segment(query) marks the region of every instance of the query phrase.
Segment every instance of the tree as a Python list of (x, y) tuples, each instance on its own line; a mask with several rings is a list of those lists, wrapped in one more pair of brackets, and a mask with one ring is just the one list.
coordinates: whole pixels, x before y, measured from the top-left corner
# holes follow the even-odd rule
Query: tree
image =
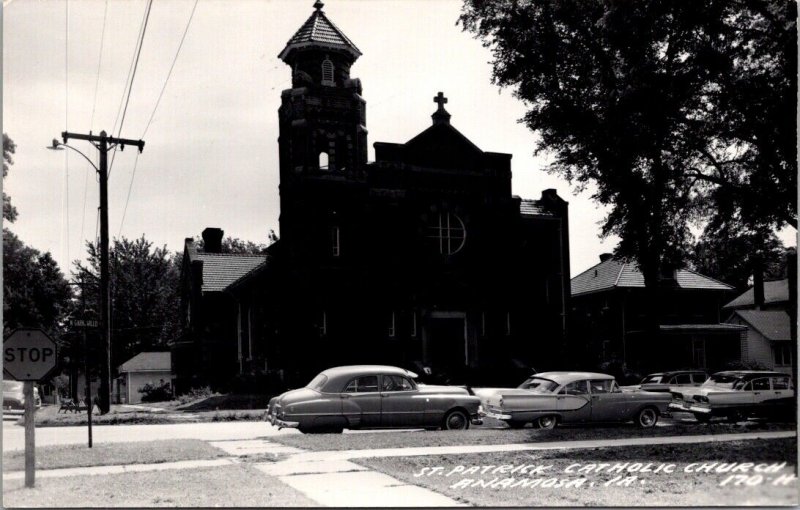
[[(16, 145), (10, 137), (5, 133), (3, 133), (3, 179), (7, 176), (10, 167), (13, 163), (12, 154), (14, 154), (16, 150)], [(3, 194), (3, 219), (12, 223), (16, 219), (18, 214), (16, 208), (11, 205), (10, 198), (4, 191)]]
[(64, 319), (72, 307), (72, 290), (49, 252), (42, 254), (37, 250), (26, 245), (10, 230), (3, 228), (3, 328), (5, 334), (18, 327), (39, 327), (58, 339), (63, 331)]
[(621, 238), (616, 254), (636, 261), (645, 277), (652, 328), (658, 324), (658, 287), (660, 274), (683, 264), (691, 238), (687, 224), (718, 213), (733, 217), (754, 231), (786, 224), (796, 226), (796, 147), (795, 143), (796, 39), (796, 3), (776, 0), (746, 0), (679, 2), (672, 0), (539, 0), (532, 2), (501, 0), (466, 0), (459, 22), (493, 50), (493, 81), (501, 87), (512, 87), (529, 108), (522, 121), (538, 135), (537, 150), (552, 153), (555, 161), (549, 169), (582, 186), (595, 184), (594, 199), (611, 208), (602, 228), (602, 235), (615, 234)]
[(729, 222), (718, 224), (714, 222), (708, 225), (688, 255), (691, 266), (700, 273), (714, 278), (734, 286), (739, 293), (748, 289), (750, 279), (754, 272), (751, 255), (758, 252), (764, 268), (764, 278), (768, 280), (786, 278), (786, 252), (781, 242), (774, 233), (768, 232), (762, 240), (762, 234), (749, 231), (740, 224)]
[[(158, 248), (143, 237), (135, 240), (115, 239), (109, 249), (111, 302), (112, 367), (116, 367), (140, 352), (165, 349), (178, 337), (180, 330), (179, 307), (179, 268), (175, 256), (164, 247)], [(99, 245), (87, 242), (88, 257), (86, 263), (75, 262), (76, 279), (87, 282), (84, 289), (86, 306), (100, 311), (98, 289), (100, 257)]]

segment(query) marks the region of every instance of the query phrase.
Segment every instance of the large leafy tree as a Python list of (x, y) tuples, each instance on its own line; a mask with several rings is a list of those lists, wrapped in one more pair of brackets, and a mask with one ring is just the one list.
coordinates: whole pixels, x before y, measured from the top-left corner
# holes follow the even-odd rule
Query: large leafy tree
[[(10, 137), (5, 133), (3, 133), (3, 179), (7, 176), (10, 166), (13, 162), (12, 154), (14, 154), (16, 150), (16, 145)], [(3, 218), (5, 221), (14, 222), (18, 214), (16, 208), (11, 205), (10, 198), (4, 191), (3, 194)]]
[(460, 23), (493, 50), (493, 80), (500, 86), (513, 88), (529, 109), (523, 120), (538, 136), (538, 148), (555, 156), (551, 169), (581, 186), (595, 185), (594, 199), (611, 207), (602, 227), (602, 235), (619, 234), (618, 254), (635, 260), (644, 274), (654, 316), (659, 273), (682, 264), (691, 238), (686, 223), (718, 214), (734, 218), (751, 230), (796, 224), (796, 150), (795, 139), (796, 43), (796, 3), (780, 0), (738, 0), (683, 2), (671, 0), (465, 0)]
[[(739, 293), (747, 290), (751, 276), (757, 271), (761, 270), (765, 280), (779, 279), (787, 277), (787, 253), (782, 243), (773, 232), (753, 232), (732, 221), (722, 223), (712, 222), (708, 224), (702, 234), (689, 253), (689, 261), (693, 268), (702, 274), (707, 275), (734, 286)], [(758, 254), (759, 267), (754, 267), (753, 253)]]
[(72, 290), (49, 252), (43, 253), (24, 244), (14, 233), (7, 229), (3, 229), (3, 328), (5, 334), (18, 327), (39, 327), (57, 338), (62, 332), (65, 317), (71, 310)]
[[(143, 236), (135, 241), (125, 238), (115, 239), (109, 249), (111, 298), (112, 367), (116, 367), (141, 351), (166, 349), (171, 341), (177, 338), (180, 326), (179, 315), (179, 268), (176, 257), (164, 247), (156, 247)], [(88, 257), (85, 263), (75, 262), (76, 279), (84, 283), (83, 288), (86, 307), (99, 312), (99, 295), (97, 291), (99, 283), (100, 253), (99, 245), (87, 242)]]

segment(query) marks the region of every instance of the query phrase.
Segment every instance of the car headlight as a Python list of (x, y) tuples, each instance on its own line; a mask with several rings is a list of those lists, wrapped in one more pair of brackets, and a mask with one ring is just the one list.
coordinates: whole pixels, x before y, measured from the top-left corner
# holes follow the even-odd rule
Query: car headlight
[(498, 406), (502, 408), (503, 407), (503, 403), (504, 403), (502, 396), (499, 400)]

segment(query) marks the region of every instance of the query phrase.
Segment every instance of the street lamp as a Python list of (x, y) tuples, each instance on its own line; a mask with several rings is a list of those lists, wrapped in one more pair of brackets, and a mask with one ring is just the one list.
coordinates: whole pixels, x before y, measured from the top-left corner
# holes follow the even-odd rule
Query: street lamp
[(65, 149), (63, 148), (68, 148), (81, 155), (97, 172), (101, 171), (99, 169), (87, 156), (77, 149), (65, 143), (59, 142), (55, 137), (52, 141), (52, 145), (45, 147), (49, 150), (60, 151)]

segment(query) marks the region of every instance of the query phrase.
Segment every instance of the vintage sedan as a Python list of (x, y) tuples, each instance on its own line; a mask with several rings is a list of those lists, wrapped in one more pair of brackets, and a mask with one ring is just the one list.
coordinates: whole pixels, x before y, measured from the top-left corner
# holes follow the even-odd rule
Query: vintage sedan
[(480, 399), (463, 387), (423, 385), (415, 383), (416, 373), (396, 367), (375, 365), (360, 365), (331, 368), (318, 374), (306, 387), (289, 391), (270, 399), (266, 418), (273, 426), (296, 428), (305, 433), (314, 432), (340, 432), (345, 428), (353, 429), (376, 428), (399, 428), (416, 427), (432, 429), (465, 430), (472, 424), (481, 424)]
[(698, 421), (706, 422), (715, 417), (724, 417), (731, 421), (737, 421), (751, 417), (793, 417), (795, 410), (795, 394), (791, 377), (784, 373), (768, 371), (724, 371), (713, 374), (702, 386), (693, 389), (689, 388), (672, 392), (673, 399), (669, 406), (672, 411), (679, 411), (692, 413)]
[(543, 372), (530, 377), (515, 389), (475, 389), (476, 393), (484, 399), (485, 415), (505, 422), (512, 428), (519, 428), (530, 422), (539, 428), (550, 429), (561, 423), (584, 423), (633, 421), (642, 428), (654, 427), (660, 415), (665, 413), (671, 398), (669, 394), (640, 391), (623, 392), (617, 384), (613, 376), (601, 373), (581, 372)]
[[(25, 399), (23, 389), (24, 383), (20, 381), (8, 380), (3, 380), (3, 410), (24, 410)], [(41, 408), (41, 399), (37, 388), (34, 386), (33, 390), (34, 394), (34, 404), (35, 408)]]
[(630, 390), (659, 391), (663, 392), (678, 391), (682, 388), (687, 387), (698, 387), (708, 379), (708, 373), (698, 370), (676, 370), (665, 372), (653, 373), (646, 376), (642, 380), (638, 385), (622, 386), (623, 391)]

